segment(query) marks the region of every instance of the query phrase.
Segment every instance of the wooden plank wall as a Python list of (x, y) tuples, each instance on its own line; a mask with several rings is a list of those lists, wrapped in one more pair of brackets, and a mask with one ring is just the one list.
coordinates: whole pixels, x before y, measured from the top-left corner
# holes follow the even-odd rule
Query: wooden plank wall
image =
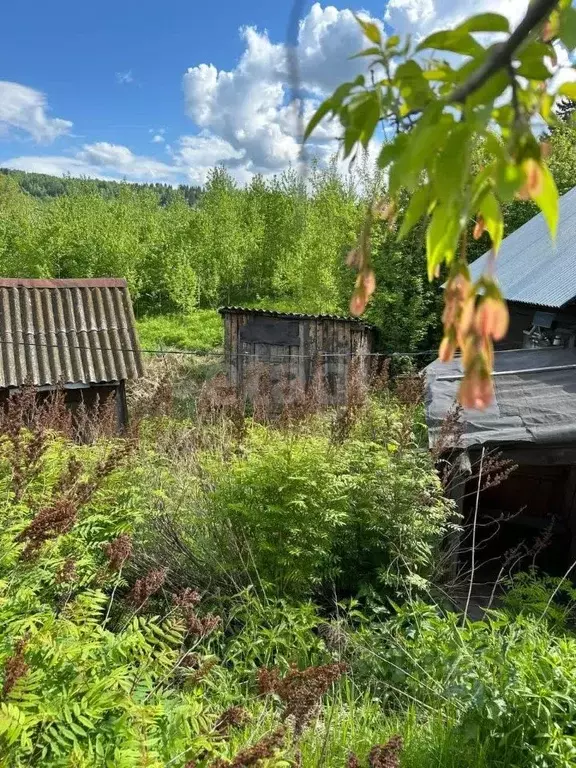
[(257, 393), (248, 391), (254, 387), (249, 380), (257, 378), (253, 372), (262, 365), (266, 366), (269, 372), (266, 377), (271, 383), (274, 399), (286, 398), (290, 383), (294, 382), (294, 394), (301, 392), (311, 384), (319, 365), (328, 402), (341, 404), (346, 398), (351, 360), (355, 354), (361, 353), (359, 364), (362, 376), (366, 376), (369, 370), (369, 361), (365, 354), (371, 347), (371, 331), (365, 327), (344, 321), (324, 318), (302, 318), (298, 320), (298, 345), (288, 345), (247, 342), (240, 339), (240, 328), (250, 320), (251, 313), (234, 312), (224, 315), (225, 333), (225, 353), (230, 382), (244, 396), (252, 399)]

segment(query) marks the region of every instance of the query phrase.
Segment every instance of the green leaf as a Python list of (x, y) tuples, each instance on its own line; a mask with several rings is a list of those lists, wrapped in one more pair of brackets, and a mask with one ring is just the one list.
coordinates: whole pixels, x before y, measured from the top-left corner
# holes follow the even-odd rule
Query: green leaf
[(405, 213), (403, 219), (398, 235), (398, 240), (403, 239), (419, 221), (426, 212), (430, 204), (431, 192), (429, 185), (425, 185), (418, 188), (412, 195)]
[(372, 42), (380, 45), (382, 41), (381, 32), (379, 28), (375, 23), (361, 19), (358, 15), (355, 18), (361, 27), (366, 37)]
[(521, 171), (515, 163), (511, 162), (499, 162), (497, 166), (495, 175), (496, 187), (499, 197), (504, 200), (511, 200), (523, 183), (523, 177)]
[(490, 235), (494, 252), (497, 253), (502, 242), (504, 226), (501, 208), (499, 202), (493, 193), (489, 191), (485, 194), (480, 203), (479, 207), (479, 211), (483, 218), (485, 228)]
[(314, 130), (325, 116), (334, 111), (334, 106), (333, 97), (330, 97), (323, 102), (322, 102), (308, 123), (304, 132), (303, 140), (306, 141), (310, 136)]
[(507, 18), (499, 14), (487, 12), (473, 16), (457, 27), (458, 31), (471, 33), (476, 32), (499, 32), (510, 33), (510, 28), (509, 23)]
[(352, 150), (358, 141), (360, 137), (360, 131), (356, 126), (352, 125), (347, 127), (344, 133), (343, 142), (343, 155), (345, 159), (351, 154)]
[(576, 8), (569, 6), (561, 12), (559, 35), (560, 40), (565, 46), (570, 51), (576, 48)]
[(562, 84), (558, 90), (558, 93), (571, 99), (576, 100), (576, 82), (568, 82), (563, 84)]
[(451, 81), (453, 78), (453, 72), (450, 68), (446, 67), (447, 68), (436, 68), (428, 70), (423, 70), (423, 76), (426, 80), (435, 81)]
[(543, 81), (547, 80), (550, 76), (550, 71), (543, 61), (535, 60), (528, 60), (515, 67), (515, 71), (518, 76), (524, 77), (530, 80)]
[(451, 196), (461, 199), (463, 192), (463, 187), (468, 175), (470, 160), (470, 127), (465, 121), (456, 125), (446, 138), (444, 149), (437, 153), (433, 183), (438, 197), (442, 196), (445, 199)]
[(375, 131), (380, 115), (380, 108), (379, 95), (377, 91), (371, 89), (371, 91), (359, 93), (349, 102), (347, 112), (349, 123), (346, 130), (345, 137), (345, 157), (349, 154), (353, 145), (356, 141), (360, 141), (366, 148)]
[(542, 190), (540, 194), (533, 196), (533, 199), (540, 209), (547, 223), (551, 238), (554, 240), (556, 236), (559, 217), (559, 204), (558, 193), (554, 179), (549, 169), (545, 163), (541, 163), (542, 177)]
[(349, 61), (350, 60), (356, 59), (361, 57), (374, 56), (381, 54), (381, 50), (378, 46), (373, 46), (365, 49), (349, 57)]
[[(552, 123), (556, 119), (556, 115), (553, 111), (554, 101), (554, 96), (547, 92), (541, 93), (540, 101), (540, 105), (539, 110), (542, 117), (545, 121)], [(574, 92), (576, 96), (576, 88)]]
[(386, 49), (390, 49), (398, 45), (400, 41), (400, 37), (397, 35), (391, 35), (386, 41)]
[(383, 144), (377, 160), (378, 167), (384, 169), (399, 157), (402, 152), (403, 152), (408, 140), (408, 134), (398, 134), (394, 140), (394, 141)]
[(416, 51), (427, 49), (442, 50), (464, 55), (475, 56), (483, 54), (485, 50), (469, 33), (456, 30), (448, 30), (434, 33), (425, 38), (417, 47)]
[(443, 105), (438, 102), (432, 102), (418, 122), (414, 129), (407, 135), (408, 139), (405, 150), (397, 161), (390, 175), (389, 185), (391, 194), (395, 193), (402, 185), (411, 191), (417, 186), (422, 171), (433, 164), (436, 156), (443, 150), (454, 123), (454, 116), (448, 113), (442, 114)]
[(427, 263), (429, 280), (434, 279), (437, 268), (444, 262), (452, 263), (460, 232), (459, 227), (459, 211), (455, 205), (438, 204), (434, 209), (426, 234)]
[(549, 47), (543, 44), (531, 44), (517, 56), (518, 63), (515, 68), (515, 72), (520, 76), (533, 80), (547, 80), (550, 75), (550, 71), (545, 63), (544, 57), (549, 54)]
[(395, 78), (399, 86), (400, 94), (404, 100), (407, 111), (410, 111), (422, 108), (431, 97), (432, 93), (430, 86), (426, 79), (424, 78), (422, 70), (418, 63), (413, 60), (409, 60), (398, 67), (396, 73)]

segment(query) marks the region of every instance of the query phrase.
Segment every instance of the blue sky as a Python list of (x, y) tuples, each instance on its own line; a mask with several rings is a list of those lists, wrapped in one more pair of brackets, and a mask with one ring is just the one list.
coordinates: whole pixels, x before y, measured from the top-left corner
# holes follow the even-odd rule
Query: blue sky
[[(30, 170), (148, 181), (202, 183), (210, 166), (224, 162), (241, 183), (256, 173), (275, 174), (296, 160), (298, 149), (297, 123), (287, 105), (286, 38), (291, 0), (221, 0), (217, 3), (175, 0), (160, 4), (142, 0), (101, 0), (95, 5), (69, 0), (16, 2), (8, 0), (0, 11), (4, 33), (0, 54), (0, 164)], [(402, 33), (422, 34), (476, 10), (499, 8), (516, 18), (526, 0), (459, 0), (457, 12), (453, 0), (389, 0), (387, 10), (379, 0), (361, 2), (303, 3), (298, 50), (306, 96), (304, 107), (307, 114), (341, 79), (354, 73), (361, 64), (346, 60), (363, 42), (351, 12), (363, 11)], [(313, 148), (320, 159), (325, 161), (336, 149), (333, 135), (327, 128)]]

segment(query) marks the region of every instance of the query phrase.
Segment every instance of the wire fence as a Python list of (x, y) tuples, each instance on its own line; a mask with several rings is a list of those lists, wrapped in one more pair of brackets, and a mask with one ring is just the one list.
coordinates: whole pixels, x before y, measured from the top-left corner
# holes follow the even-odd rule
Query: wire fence
[[(62, 350), (71, 349), (92, 352), (105, 352), (137, 354), (141, 353), (153, 355), (185, 355), (229, 358), (229, 356), (255, 358), (266, 361), (260, 354), (245, 352), (228, 352), (223, 349), (205, 350), (162, 348), (155, 349), (136, 347), (89, 345), (72, 344), (67, 337), (60, 342), (52, 343), (34, 340), (16, 340), (0, 339), (0, 345), (11, 346), (21, 346), (33, 348), (46, 348)], [(436, 349), (409, 351), (387, 351), (369, 352), (360, 350), (343, 352), (325, 352), (319, 351), (312, 354), (293, 354), (273, 353), (272, 358), (291, 359), (297, 357), (301, 359), (336, 358), (354, 358), (363, 357), (378, 358), (401, 357), (414, 358), (438, 355)]]

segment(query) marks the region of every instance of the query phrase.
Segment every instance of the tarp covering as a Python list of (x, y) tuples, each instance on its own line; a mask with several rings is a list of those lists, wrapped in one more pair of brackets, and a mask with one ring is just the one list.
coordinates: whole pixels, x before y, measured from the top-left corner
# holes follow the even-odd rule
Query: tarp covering
[[(495, 356), (495, 401), (485, 410), (463, 409), (461, 416), (463, 432), (459, 445), (463, 448), (486, 444), (521, 443), (541, 443), (554, 444), (576, 442), (576, 349), (552, 348), (528, 349), (497, 352)], [(453, 362), (445, 364), (437, 360), (426, 368), (426, 420), (428, 425), (430, 445), (434, 445), (446, 416), (454, 406), (463, 374), (461, 359), (457, 357)]]

